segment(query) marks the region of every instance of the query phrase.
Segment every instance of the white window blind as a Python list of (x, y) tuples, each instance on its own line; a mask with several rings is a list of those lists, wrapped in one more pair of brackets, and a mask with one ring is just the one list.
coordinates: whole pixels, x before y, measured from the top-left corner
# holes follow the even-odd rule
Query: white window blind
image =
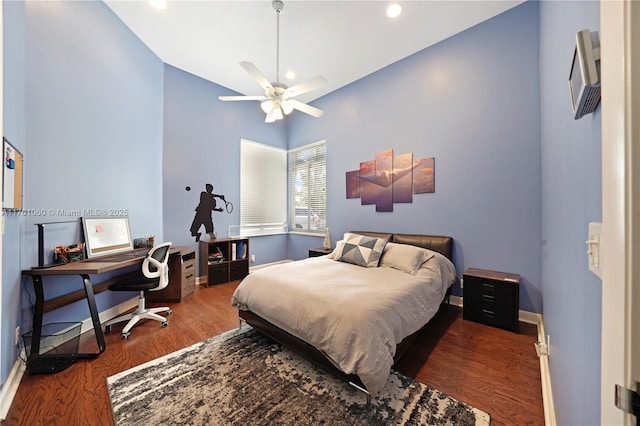
[(286, 232), (287, 228), (287, 165), (287, 151), (252, 141), (241, 139), (241, 188), (240, 235), (245, 236), (265, 235)]
[(289, 204), (289, 231), (324, 233), (326, 225), (326, 141), (320, 141), (288, 151)]

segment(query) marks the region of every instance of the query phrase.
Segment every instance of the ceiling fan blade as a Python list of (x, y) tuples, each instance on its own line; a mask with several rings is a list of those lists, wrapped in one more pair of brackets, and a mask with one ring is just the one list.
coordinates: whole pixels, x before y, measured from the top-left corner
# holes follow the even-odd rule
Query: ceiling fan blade
[(269, 89), (273, 89), (273, 87), (269, 81), (266, 78), (258, 69), (252, 62), (243, 61), (239, 63), (258, 83), (265, 90)]
[(226, 101), (238, 101), (251, 100), (262, 101), (267, 99), (266, 97), (262, 95), (254, 96), (245, 96), (241, 95), (243, 96), (218, 96), (219, 100)]
[(317, 108), (301, 102), (293, 99), (289, 99), (288, 102), (290, 102), (294, 109), (305, 113), (315, 117), (319, 117), (323, 115), (323, 110)]
[(327, 81), (323, 76), (317, 76), (311, 79), (300, 83), (286, 89), (284, 95), (286, 98), (293, 97), (303, 94), (316, 89), (325, 85)]

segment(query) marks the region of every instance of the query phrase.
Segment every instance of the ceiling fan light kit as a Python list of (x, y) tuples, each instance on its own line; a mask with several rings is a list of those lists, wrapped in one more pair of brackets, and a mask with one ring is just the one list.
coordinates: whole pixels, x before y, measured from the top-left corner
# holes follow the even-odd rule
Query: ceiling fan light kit
[(251, 96), (218, 96), (221, 101), (234, 101), (255, 100), (260, 101), (261, 108), (266, 114), (265, 122), (270, 123), (282, 119), (296, 110), (303, 112), (314, 117), (319, 117), (324, 113), (320, 109), (294, 99), (294, 97), (308, 92), (320, 87), (327, 83), (324, 77), (319, 76), (293, 86), (289, 87), (279, 81), (279, 18), (284, 6), (283, 0), (272, 0), (272, 6), (277, 15), (276, 30), (276, 82), (271, 83), (258, 69), (253, 63), (245, 61), (239, 63), (254, 79), (264, 90), (265, 95)]

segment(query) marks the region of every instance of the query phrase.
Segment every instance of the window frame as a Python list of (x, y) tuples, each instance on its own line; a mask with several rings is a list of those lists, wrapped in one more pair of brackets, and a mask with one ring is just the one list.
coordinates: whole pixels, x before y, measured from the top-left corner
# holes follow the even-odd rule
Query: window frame
[[(326, 171), (327, 149), (326, 140), (322, 140), (288, 150), (287, 172), (288, 184), (288, 205), (289, 233), (299, 234), (324, 235), (327, 224), (326, 210)], [(296, 191), (296, 183), (299, 170), (304, 168), (305, 164), (307, 176), (314, 176), (313, 184), (307, 187), (306, 201), (301, 204), (296, 198), (300, 196)], [(297, 227), (297, 211), (300, 207), (307, 210), (306, 226)], [(296, 161), (301, 157), (301, 161)]]

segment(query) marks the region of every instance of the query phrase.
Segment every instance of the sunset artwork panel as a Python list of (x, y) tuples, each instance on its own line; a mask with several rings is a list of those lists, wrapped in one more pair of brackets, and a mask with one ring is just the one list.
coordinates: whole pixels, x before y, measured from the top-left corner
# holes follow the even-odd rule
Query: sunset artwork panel
[(360, 198), (362, 205), (376, 204), (376, 212), (392, 212), (394, 203), (413, 203), (413, 194), (435, 193), (435, 157), (425, 158), (413, 161), (413, 153), (394, 155), (393, 150), (389, 149), (375, 153), (375, 160), (361, 162), (359, 170), (346, 171), (346, 199), (353, 199)]
[(394, 157), (393, 168), (396, 178), (393, 183), (393, 203), (412, 203), (413, 184), (412, 173), (401, 174), (402, 171), (411, 170), (413, 166), (413, 155), (410, 153), (406, 154), (401, 154)]
[(433, 157), (419, 160), (419, 163), (414, 170), (413, 175), (413, 191), (415, 194), (426, 193), (435, 193), (435, 164), (434, 166), (435, 161)]
[(376, 185), (372, 183), (375, 179), (376, 169), (375, 160), (360, 163), (359, 177), (360, 181), (360, 196), (362, 205), (375, 204), (376, 198)]

